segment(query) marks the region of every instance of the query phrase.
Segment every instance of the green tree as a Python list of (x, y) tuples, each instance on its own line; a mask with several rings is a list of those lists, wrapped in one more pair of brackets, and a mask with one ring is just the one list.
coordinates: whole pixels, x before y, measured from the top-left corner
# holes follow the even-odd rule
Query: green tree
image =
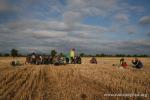
[(103, 53), (99, 56), (103, 57), (107, 56)]
[(127, 56), (128, 57), (132, 57), (129, 53)]
[(11, 55), (9, 53), (5, 53), (4, 56), (7, 57)]
[(52, 57), (56, 56), (57, 52), (55, 50), (51, 50), (51, 55)]
[(133, 57), (138, 57), (138, 55), (134, 54)]
[(100, 54), (96, 54), (96, 57), (100, 57)]
[(80, 56), (83, 57), (86, 55), (83, 53), (81, 53)]
[(58, 54), (63, 57), (66, 56), (62, 53)]
[(14, 49), (12, 49), (11, 52), (11, 56), (15, 57), (18, 56), (18, 50)]

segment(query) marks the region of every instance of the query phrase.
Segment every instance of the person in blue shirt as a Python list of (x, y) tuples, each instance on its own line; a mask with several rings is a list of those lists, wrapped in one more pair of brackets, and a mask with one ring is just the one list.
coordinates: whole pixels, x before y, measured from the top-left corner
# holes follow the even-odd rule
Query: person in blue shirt
[(137, 69), (143, 68), (143, 63), (137, 58), (134, 59), (136, 60), (132, 60), (132, 63), (134, 68), (139, 68)]

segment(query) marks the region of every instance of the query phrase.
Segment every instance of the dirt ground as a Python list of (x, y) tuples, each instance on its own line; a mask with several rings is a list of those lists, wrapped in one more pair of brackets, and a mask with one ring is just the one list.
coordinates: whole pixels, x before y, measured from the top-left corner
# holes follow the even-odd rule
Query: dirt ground
[(119, 58), (111, 57), (105, 57), (97, 58), (98, 62), (97, 65), (89, 63), (90, 58), (82, 58), (82, 64), (71, 64), (59, 66), (49, 65), (37, 65), (24, 64), (25, 58), (15, 58), (21, 61), (24, 65), (15, 67), (11, 66), (10, 63), (13, 58), (9, 57), (1, 57), (0, 60), (0, 100), (110, 100), (146, 100), (150, 100), (150, 58), (139, 58), (144, 64), (144, 68), (139, 70), (140, 69), (135, 69), (131, 67), (131, 60), (134, 58), (125, 58), (128, 65), (129, 65), (127, 69), (123, 69), (116, 66), (111, 66), (114, 64), (119, 64)]

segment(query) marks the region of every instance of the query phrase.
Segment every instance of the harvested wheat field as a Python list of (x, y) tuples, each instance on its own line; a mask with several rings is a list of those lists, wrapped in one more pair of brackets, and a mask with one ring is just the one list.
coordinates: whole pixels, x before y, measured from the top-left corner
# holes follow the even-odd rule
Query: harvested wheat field
[[(114, 100), (149, 100), (150, 88), (150, 58), (139, 58), (144, 64), (144, 68), (140, 70), (131, 68), (131, 64), (130, 62), (132, 58), (125, 58), (129, 66), (129, 69), (121, 69), (116, 66), (112, 66), (112, 64), (118, 64), (120, 58), (98, 58), (98, 64), (96, 65), (89, 64), (89, 58), (82, 58), (83, 63), (79, 65), (75, 64), (75, 65), (72, 64), (59, 66), (49, 65), (31, 65), (29, 64), (21, 66), (15, 67), (10, 66), (10, 62), (12, 58), (6, 58), (2, 57), (0, 60), (0, 100), (109, 100), (107, 99)], [(124, 96), (108, 96), (108, 94), (124, 94)], [(25, 58), (17, 58), (24, 64)], [(130, 94), (130, 96), (125, 96), (125, 94)], [(136, 94), (136, 96), (132, 96), (131, 94)], [(141, 95), (142, 96), (138, 96), (138, 94)]]

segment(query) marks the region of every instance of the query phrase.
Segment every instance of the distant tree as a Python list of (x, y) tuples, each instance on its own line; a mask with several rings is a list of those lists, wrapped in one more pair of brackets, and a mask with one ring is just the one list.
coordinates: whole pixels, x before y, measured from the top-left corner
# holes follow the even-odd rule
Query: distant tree
[(100, 57), (100, 54), (96, 54), (96, 57)]
[(0, 57), (2, 57), (2, 54), (0, 52)]
[(108, 55), (106, 56), (108, 57), (112, 57), (114, 56), (110, 54)]
[(84, 53), (80, 53), (80, 56), (83, 57), (86, 55)]
[(116, 54), (116, 57), (125, 57), (127, 55), (121, 54)]
[(11, 52), (11, 56), (14, 57), (18, 56), (18, 50), (14, 49), (12, 49)]
[(51, 55), (52, 57), (56, 56), (57, 52), (55, 50), (51, 50)]
[(66, 56), (62, 53), (58, 54), (63, 57)]
[(100, 56), (103, 57), (107, 56), (106, 55), (102, 53)]
[(18, 54), (18, 57), (25, 57), (25, 55), (23, 54)]
[(143, 55), (141, 56), (143, 57), (147, 57), (149, 56), (145, 54)]
[(131, 57), (132, 56), (128, 54), (127, 57)]
[(5, 53), (4, 56), (7, 57), (11, 55), (9, 53)]
[(148, 57), (148, 55), (144, 54), (142, 55), (138, 55), (138, 57)]
[(134, 56), (133, 54), (133, 57), (137, 57), (139, 56), (135, 54)]
[(90, 54), (88, 55), (87, 56), (87, 57), (91, 57), (94, 56)]

